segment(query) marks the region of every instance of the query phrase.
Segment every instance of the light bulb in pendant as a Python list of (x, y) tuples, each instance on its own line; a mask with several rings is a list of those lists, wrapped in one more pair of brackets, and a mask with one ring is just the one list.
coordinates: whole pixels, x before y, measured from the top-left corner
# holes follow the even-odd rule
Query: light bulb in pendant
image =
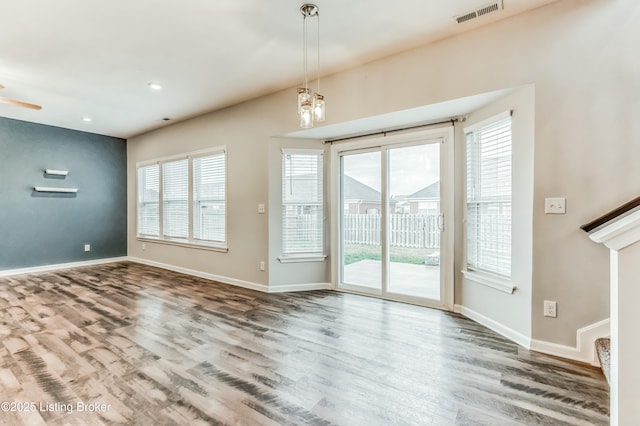
[(311, 101), (306, 101), (301, 105), (300, 116), (300, 128), (313, 128), (313, 107)]
[(298, 114), (302, 113), (301, 112), (301, 109), (304, 102), (309, 102), (311, 101), (310, 90), (311, 89), (302, 87), (297, 89), (298, 94), (297, 99), (298, 104), (297, 105)]
[(314, 121), (321, 122), (325, 120), (325, 105), (324, 96), (315, 92), (313, 100), (313, 107)]

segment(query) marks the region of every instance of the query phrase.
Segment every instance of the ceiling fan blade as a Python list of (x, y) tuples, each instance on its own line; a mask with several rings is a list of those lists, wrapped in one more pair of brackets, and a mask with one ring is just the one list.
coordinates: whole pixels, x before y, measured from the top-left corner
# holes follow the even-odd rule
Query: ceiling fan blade
[(36, 110), (40, 110), (43, 108), (39, 105), (33, 104), (13, 99), (2, 97), (0, 97), (0, 103), (10, 104), (13, 105), (31, 109)]

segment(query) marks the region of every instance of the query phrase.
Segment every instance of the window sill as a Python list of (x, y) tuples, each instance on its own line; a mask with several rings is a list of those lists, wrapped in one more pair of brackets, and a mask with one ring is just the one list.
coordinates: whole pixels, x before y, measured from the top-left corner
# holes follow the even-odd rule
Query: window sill
[(229, 248), (225, 245), (211, 243), (200, 243), (188, 242), (184, 240), (174, 239), (163, 239), (145, 236), (137, 236), (138, 241), (171, 245), (178, 246), (195, 249), (213, 251), (227, 253)]
[(327, 257), (327, 255), (310, 255), (306, 254), (304, 255), (284, 255), (277, 258), (282, 263), (292, 263), (313, 262), (320, 262), (324, 261)]
[(501, 277), (487, 273), (471, 270), (463, 270), (462, 272), (465, 278), (470, 281), (492, 288), (496, 290), (511, 294), (515, 291), (516, 287), (509, 279)]

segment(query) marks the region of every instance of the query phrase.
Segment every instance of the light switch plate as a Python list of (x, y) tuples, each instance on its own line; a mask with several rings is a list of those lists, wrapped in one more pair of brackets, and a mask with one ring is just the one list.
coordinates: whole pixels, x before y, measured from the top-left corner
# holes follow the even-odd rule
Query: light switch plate
[(566, 204), (566, 198), (562, 197), (557, 197), (553, 198), (545, 198), (545, 214), (565, 214), (566, 210), (565, 208)]

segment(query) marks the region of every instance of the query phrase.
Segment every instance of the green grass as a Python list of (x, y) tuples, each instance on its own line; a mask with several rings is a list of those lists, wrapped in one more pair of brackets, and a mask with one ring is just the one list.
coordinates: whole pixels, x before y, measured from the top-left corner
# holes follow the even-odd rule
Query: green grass
[[(381, 246), (371, 245), (367, 245), (345, 244), (344, 249), (344, 264), (346, 265), (367, 259), (372, 260), (381, 260)], [(399, 247), (390, 247), (390, 262), (396, 262), (414, 264), (424, 264), (425, 257), (439, 250), (437, 249), (426, 249)]]

